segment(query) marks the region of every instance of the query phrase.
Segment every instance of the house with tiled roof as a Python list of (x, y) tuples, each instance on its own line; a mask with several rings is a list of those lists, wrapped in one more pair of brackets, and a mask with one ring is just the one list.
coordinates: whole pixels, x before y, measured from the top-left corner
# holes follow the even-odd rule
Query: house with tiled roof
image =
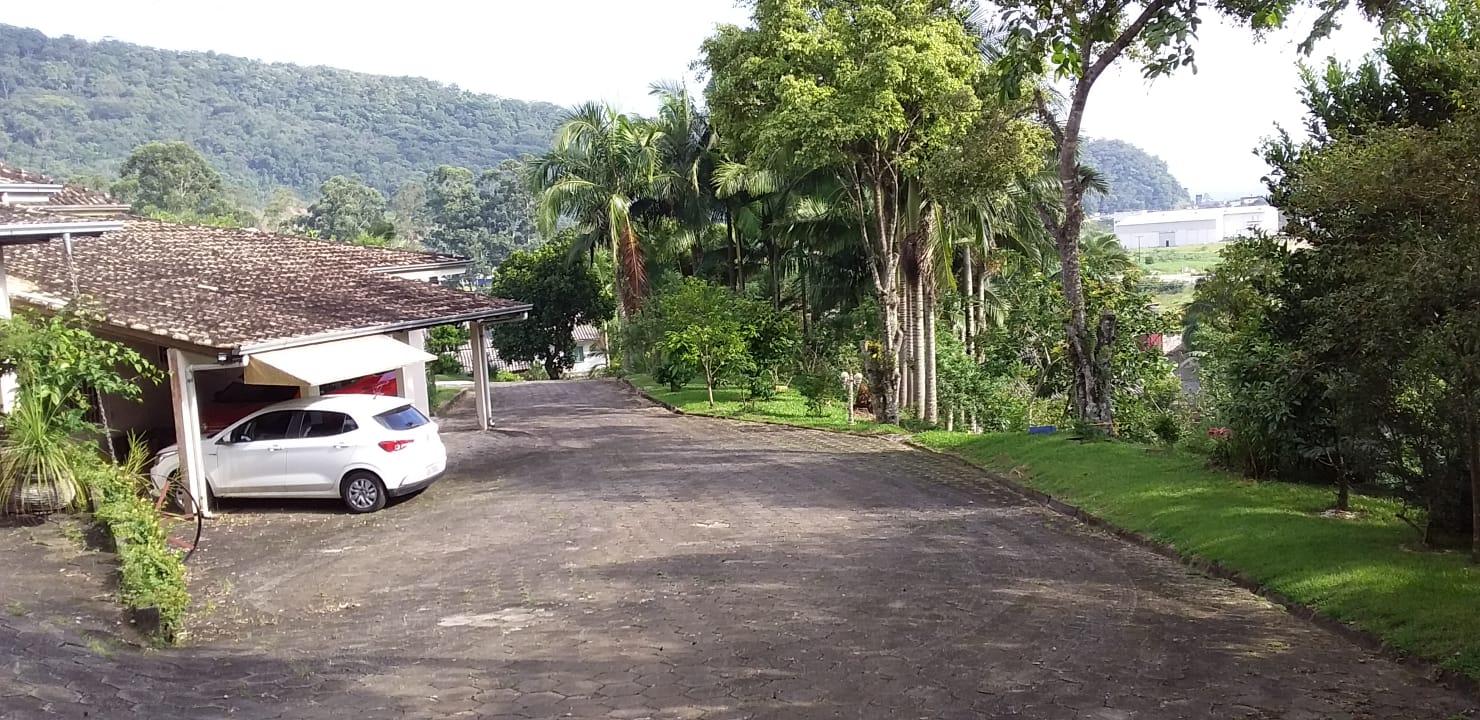
[[(529, 305), (458, 289), (448, 282), (469, 270), (467, 258), (395, 249), (361, 247), (280, 233), (179, 224), (131, 216), (111, 197), (0, 163), (0, 316), (9, 315), (11, 305), (50, 313), (72, 304), (93, 321), (94, 332), (130, 345), (168, 372), (169, 384), (144, 387), (142, 403), (102, 401), (115, 434), (134, 432), (180, 445), (188, 479), (204, 497), (200, 439), (211, 412), (243, 395), (243, 388), (288, 386), (301, 395), (314, 395), (347, 382), (382, 376), (394, 379), (376, 386), (391, 387), (425, 412), (430, 412), (425, 363), (434, 358), (423, 350), (426, 330), (439, 325), (468, 324), (477, 349), (485, 347), (485, 326), (526, 318)], [(474, 362), (479, 418), (485, 429), (490, 421), (486, 356)]]

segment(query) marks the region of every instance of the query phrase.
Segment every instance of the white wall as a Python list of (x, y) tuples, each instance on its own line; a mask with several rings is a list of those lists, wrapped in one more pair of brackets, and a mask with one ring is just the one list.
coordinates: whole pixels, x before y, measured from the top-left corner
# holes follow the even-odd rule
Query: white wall
[(1119, 218), (1115, 226), (1115, 233), (1121, 245), (1130, 250), (1219, 243), (1257, 231), (1276, 234), (1281, 226), (1279, 211), (1272, 206), (1239, 206), (1234, 207), (1142, 213)]

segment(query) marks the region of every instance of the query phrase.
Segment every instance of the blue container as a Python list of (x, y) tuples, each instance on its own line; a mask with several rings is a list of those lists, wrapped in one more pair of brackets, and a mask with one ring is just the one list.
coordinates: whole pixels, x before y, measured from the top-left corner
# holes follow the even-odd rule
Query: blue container
[(1057, 430), (1056, 426), (1047, 425), (1049, 426), (1030, 426), (1028, 430), (1028, 434), (1033, 435), (1046, 435), (1055, 433)]

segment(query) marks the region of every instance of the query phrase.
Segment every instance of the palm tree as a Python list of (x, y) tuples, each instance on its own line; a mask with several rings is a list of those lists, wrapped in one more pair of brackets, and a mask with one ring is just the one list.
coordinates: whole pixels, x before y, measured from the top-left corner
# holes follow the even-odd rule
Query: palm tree
[(566, 116), (549, 151), (527, 162), (527, 180), (537, 199), (537, 221), (542, 233), (552, 234), (562, 220), (575, 223), (577, 241), (572, 246), (572, 253), (594, 253), (598, 247), (608, 246), (614, 259), (613, 285), (622, 316), (636, 312), (646, 292), (646, 263), (634, 211), (640, 201), (664, 191), (669, 182), (663, 163), (663, 135), (655, 125), (632, 119), (601, 104), (589, 103), (579, 107)]

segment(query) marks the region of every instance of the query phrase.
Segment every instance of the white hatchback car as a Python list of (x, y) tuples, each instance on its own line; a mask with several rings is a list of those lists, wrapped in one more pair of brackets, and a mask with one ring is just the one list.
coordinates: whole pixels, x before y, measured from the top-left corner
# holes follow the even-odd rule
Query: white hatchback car
[[(336, 395), (289, 400), (270, 405), (234, 423), (205, 441), (204, 461), (209, 490), (216, 497), (340, 498), (352, 512), (365, 513), (382, 509), (388, 499), (424, 489), (444, 473), (448, 459), (436, 425), (403, 398), (390, 396)], [(157, 489), (179, 473), (178, 447), (171, 445), (159, 453), (150, 472)]]

